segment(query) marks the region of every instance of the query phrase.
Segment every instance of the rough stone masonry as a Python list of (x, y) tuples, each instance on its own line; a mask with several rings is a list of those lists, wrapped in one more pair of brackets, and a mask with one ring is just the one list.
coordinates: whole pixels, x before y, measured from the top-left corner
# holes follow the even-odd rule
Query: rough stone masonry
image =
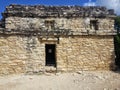
[(35, 6), (29, 5), (18, 5), (12, 4), (7, 6), (5, 11), (2, 14), (3, 18), (0, 22), (0, 74), (7, 74), (30, 73), (34, 73), (47, 72), (45, 71), (52, 72), (73, 72), (83, 70), (110, 70), (113, 68), (115, 55), (114, 54), (114, 45), (113, 36), (117, 34), (114, 29), (114, 19), (116, 16), (113, 10), (109, 10), (104, 7), (93, 7), (71, 6), (55, 6), (33, 5)]

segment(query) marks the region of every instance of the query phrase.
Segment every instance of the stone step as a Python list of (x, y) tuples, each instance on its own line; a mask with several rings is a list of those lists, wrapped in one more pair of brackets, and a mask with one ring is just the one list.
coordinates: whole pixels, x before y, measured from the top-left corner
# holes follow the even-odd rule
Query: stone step
[(46, 66), (45, 68), (45, 72), (50, 73), (56, 73), (56, 69), (57, 71), (56, 67), (52, 66)]

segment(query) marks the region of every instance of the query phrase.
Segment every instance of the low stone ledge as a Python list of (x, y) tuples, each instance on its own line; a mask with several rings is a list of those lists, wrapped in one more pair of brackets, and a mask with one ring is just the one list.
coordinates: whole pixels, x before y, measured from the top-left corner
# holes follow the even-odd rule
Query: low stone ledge
[(57, 37), (62, 36), (72, 36), (87, 35), (116, 35), (117, 33), (117, 31), (113, 30), (114, 31), (102, 30), (96, 30), (98, 31), (94, 30), (90, 31), (91, 30), (86, 30), (83, 32), (84, 31), (79, 31), (65, 30), (33, 30), (35, 29), (23, 30), (22, 29), (20, 30), (21, 29), (15, 30), (8, 29), (0, 28), (0, 34), (4, 34), (13, 35), (11, 34), (18, 35), (16, 34), (22, 35), (26, 35), (41, 36), (57, 36), (55, 37), (59, 36)]

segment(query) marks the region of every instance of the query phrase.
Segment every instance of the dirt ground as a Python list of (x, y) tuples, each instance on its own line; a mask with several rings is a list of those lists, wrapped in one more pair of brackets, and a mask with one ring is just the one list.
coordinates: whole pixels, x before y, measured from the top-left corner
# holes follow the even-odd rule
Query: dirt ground
[(1, 76), (0, 77), (0, 90), (120, 90), (120, 74), (119, 72), (105, 71), (82, 71), (74, 73), (59, 73), (53, 74), (47, 73), (44, 75), (22, 75), (24, 74), (19, 75)]

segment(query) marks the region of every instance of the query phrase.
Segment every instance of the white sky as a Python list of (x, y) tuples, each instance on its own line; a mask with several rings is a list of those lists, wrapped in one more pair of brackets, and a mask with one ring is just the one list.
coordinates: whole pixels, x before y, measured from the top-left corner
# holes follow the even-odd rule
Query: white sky
[(84, 4), (84, 6), (105, 6), (109, 9), (114, 9), (115, 10), (115, 14), (116, 12), (119, 16), (120, 14), (120, 0), (96, 0), (96, 2), (92, 2), (92, 0), (89, 0), (89, 2)]

